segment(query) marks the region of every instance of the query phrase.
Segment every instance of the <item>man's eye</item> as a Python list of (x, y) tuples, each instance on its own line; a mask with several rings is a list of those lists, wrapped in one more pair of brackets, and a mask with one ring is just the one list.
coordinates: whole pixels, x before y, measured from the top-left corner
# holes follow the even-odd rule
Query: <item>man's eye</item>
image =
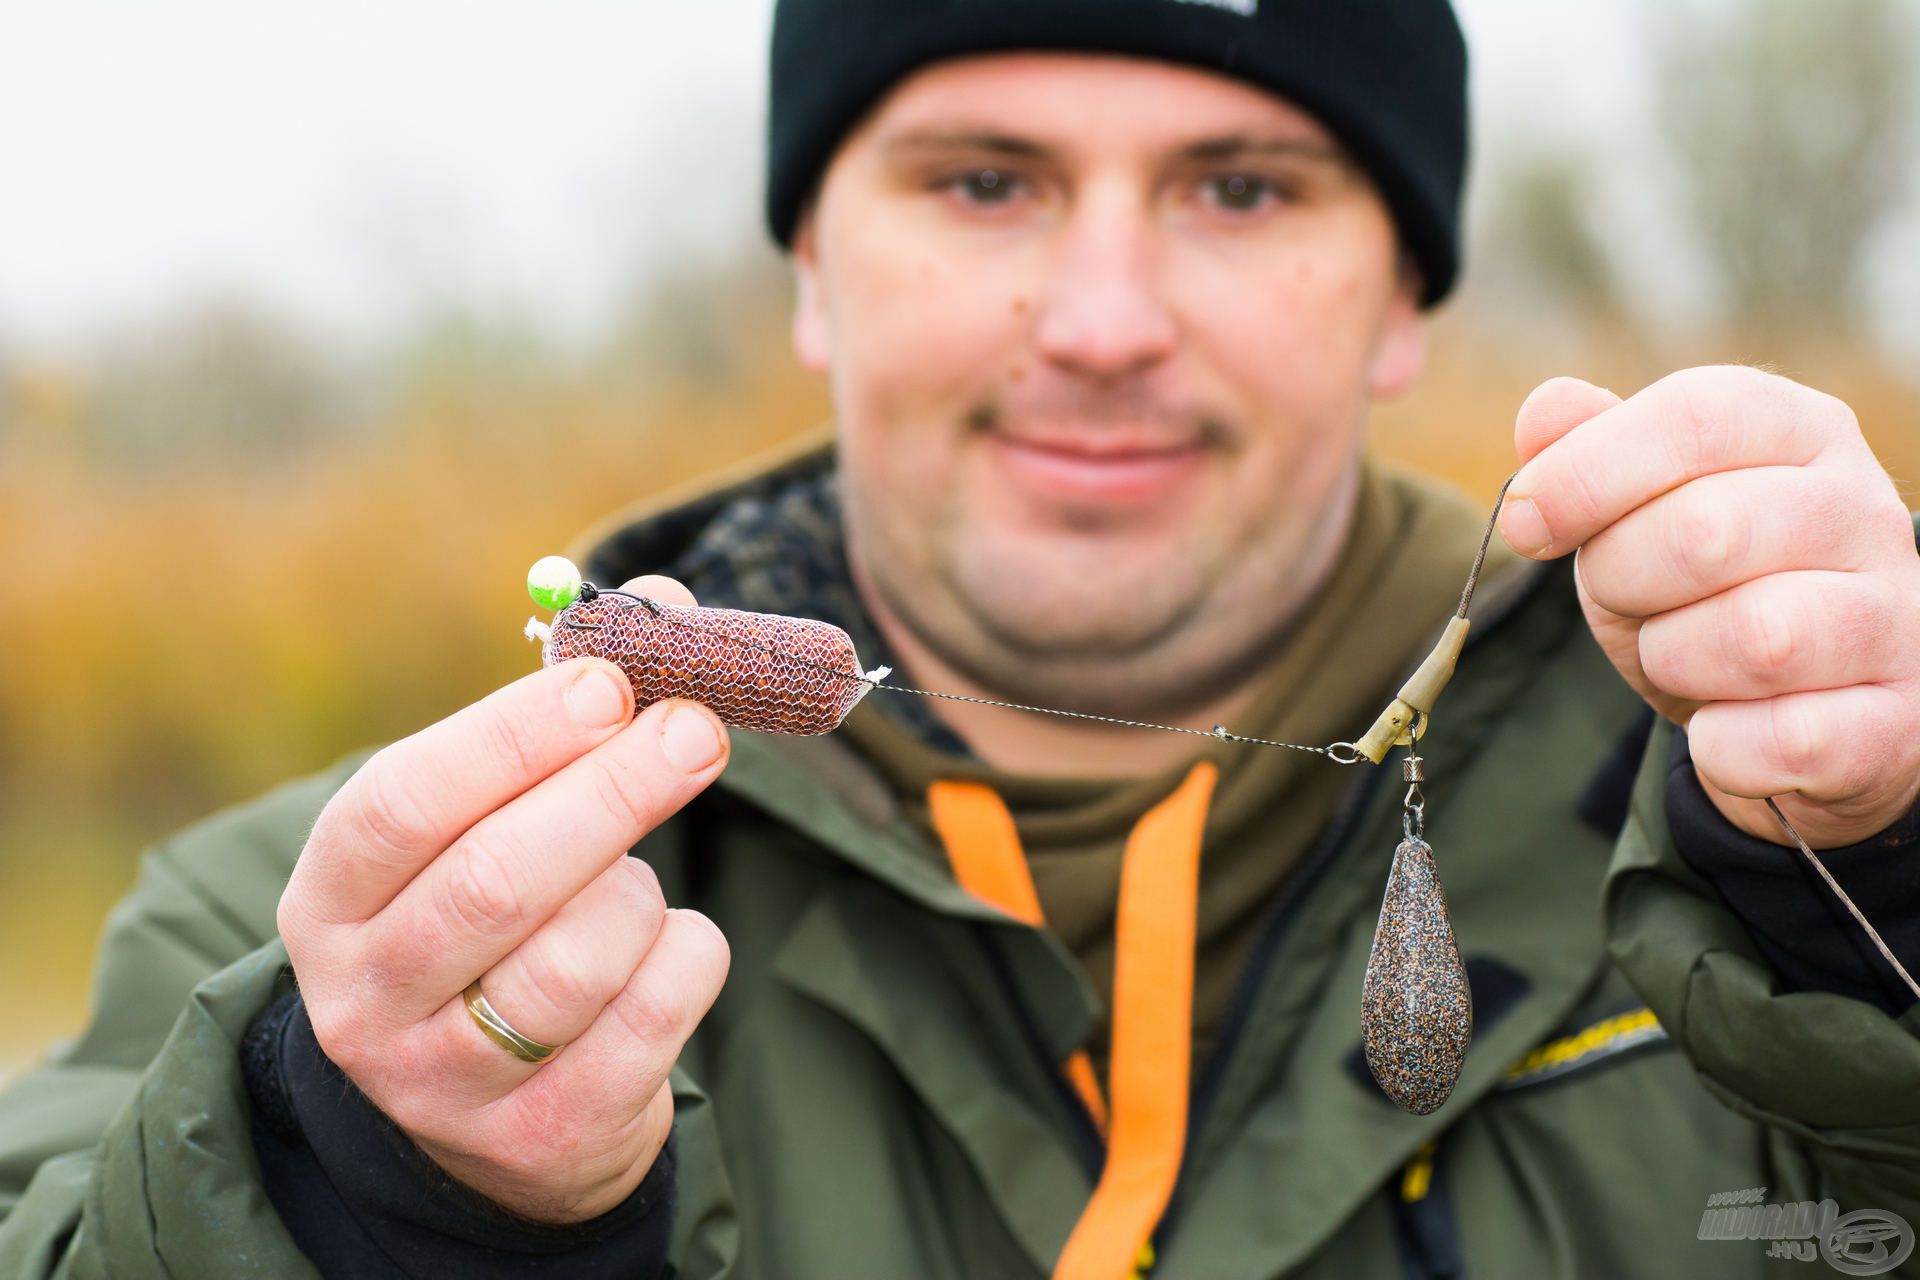
[(1262, 207), (1271, 199), (1279, 199), (1283, 194), (1276, 184), (1265, 178), (1249, 174), (1226, 174), (1207, 179), (1204, 184), (1208, 199), (1220, 208), (1234, 212), (1252, 212)]
[(959, 175), (943, 184), (969, 203), (984, 205), (1005, 204), (1020, 188), (1020, 181), (1016, 176), (994, 169), (983, 169)]

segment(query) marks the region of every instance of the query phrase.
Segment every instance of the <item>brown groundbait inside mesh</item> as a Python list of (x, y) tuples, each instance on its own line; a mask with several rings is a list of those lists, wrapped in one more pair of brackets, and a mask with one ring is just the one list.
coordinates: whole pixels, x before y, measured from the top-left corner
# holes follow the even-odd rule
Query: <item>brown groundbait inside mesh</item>
[(866, 689), (850, 637), (841, 628), (815, 620), (723, 609), (656, 604), (650, 607), (631, 597), (603, 593), (590, 600), (578, 600), (555, 617), (542, 655), (545, 666), (584, 655), (604, 658), (621, 667), (634, 687), (637, 708), (668, 697), (687, 697), (707, 705), (726, 725), (772, 733), (818, 735), (835, 729)]

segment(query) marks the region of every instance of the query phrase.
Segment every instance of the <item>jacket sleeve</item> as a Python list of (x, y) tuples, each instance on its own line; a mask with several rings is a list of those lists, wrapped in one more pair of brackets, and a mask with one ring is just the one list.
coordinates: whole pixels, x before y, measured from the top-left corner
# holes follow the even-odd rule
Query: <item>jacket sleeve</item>
[[(1794, 1189), (1800, 1194), (1835, 1198), (1842, 1212), (1883, 1209), (1920, 1223), (1920, 1004), (1895, 1013), (1870, 1000), (1829, 990), (1802, 990), (1775, 967), (1738, 912), (1682, 858), (1669, 825), (1667, 793), (1675, 727), (1663, 718), (1656, 723), (1641, 762), (1628, 812), (1606, 880), (1604, 902), (1611, 953), (1712, 1094), (1733, 1109), (1769, 1127), (1808, 1164), (1815, 1186)], [(1910, 848), (1886, 856), (1914, 857)]]
[[(1686, 864), (1713, 885), (1744, 925), (1767, 961), (1792, 990), (1834, 992), (1870, 1002), (1897, 1017), (1915, 1003), (1916, 996), (1797, 848), (1756, 838), (1729, 823), (1708, 797), (1692, 765), (1685, 729), (1675, 729), (1666, 793), (1668, 824)], [(1856, 904), (1866, 904), (1873, 927), (1909, 974), (1920, 970), (1920, 808), (1920, 804), (1876, 835), (1848, 846), (1817, 851), (1822, 864)]]
[[(0, 1092), (0, 1276), (21, 1280), (45, 1277), (318, 1277), (275, 1210), (253, 1144), (254, 1125), (240, 1049), (259, 1013), (294, 989), (284, 948), (274, 935), (274, 906), (324, 800), (361, 764), (365, 753), (188, 829), (144, 855), (136, 887), (110, 916), (96, 971), (91, 1022), (76, 1042)], [(704, 1094), (678, 1071), (674, 1079), (678, 1200), (669, 1255), (680, 1277), (725, 1275), (733, 1252), (731, 1194)]]
[(241, 1047), (242, 1069), (253, 1112), (251, 1138), (270, 1200), (298, 1247), (325, 1275), (375, 1280), (454, 1274), (474, 1280), (657, 1280), (664, 1275), (674, 1204), (674, 1142), (672, 1134), (634, 1192), (612, 1210), (588, 1222), (550, 1228), (517, 1218), (445, 1174), (320, 1049), (298, 991), (282, 997), (252, 1022)]
[[(312, 1274), (284, 1238), (249, 1172), (243, 1089), (234, 1048), (252, 1002), (266, 1003), (285, 958), (274, 939), (274, 905), (308, 830), (324, 801), (361, 761), (359, 756), (202, 821), (143, 854), (134, 890), (111, 912), (96, 965), (90, 1022), (78, 1039), (0, 1093), (0, 1274), (8, 1277), (209, 1274)], [(230, 1255), (176, 1237), (200, 1194), (237, 1247)]]

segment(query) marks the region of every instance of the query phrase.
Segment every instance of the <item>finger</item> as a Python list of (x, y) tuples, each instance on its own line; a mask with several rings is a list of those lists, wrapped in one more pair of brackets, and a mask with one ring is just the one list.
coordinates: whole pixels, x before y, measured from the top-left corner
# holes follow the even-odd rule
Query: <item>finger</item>
[(1598, 604), (1617, 615), (1646, 618), (1707, 598), (1766, 575), (1800, 569), (1861, 570), (1868, 567), (1879, 539), (1869, 536), (1857, 478), (1850, 470), (1830, 466), (1745, 468), (1703, 476), (1651, 500), (1593, 536), (1579, 550), (1581, 580)]
[(1756, 369), (1729, 367), (1691, 370), (1671, 376), (1567, 432), (1524, 465), (1511, 483), (1501, 522), (1502, 533), (1516, 550), (1535, 558), (1551, 558), (1569, 552), (1635, 508), (1693, 478), (1743, 467), (1808, 464), (1838, 437), (1837, 424), (1851, 415), (1834, 399)]
[[(1539, 385), (1527, 396), (1515, 418), (1515, 448), (1524, 465), (1582, 423), (1622, 402), (1615, 393), (1574, 377), (1557, 377)], [(1531, 499), (1514, 491), (1520, 484), (1518, 473), (1509, 486), (1497, 518), (1497, 527), (1510, 546), (1525, 555), (1535, 555), (1551, 541), (1544, 529), (1544, 521)]]
[(408, 1024), (425, 1018), (519, 945), (606, 868), (706, 787), (723, 769), (729, 748), (725, 730), (710, 710), (688, 699), (669, 699), (650, 705), (625, 730), (475, 825), (365, 926), (356, 940), (369, 967), (378, 967), (388, 1017)]
[[(1860, 685), (1839, 689), (1792, 693), (1759, 700), (1714, 703), (1699, 710), (1687, 727), (1689, 751), (1703, 779), (1727, 794), (1756, 799), (1797, 793), (1809, 800), (1827, 804), (1856, 799), (1869, 806), (1884, 798), (1867, 794), (1877, 778), (1912, 778), (1920, 772), (1908, 698), (1896, 685)], [(1888, 762), (1905, 760), (1908, 767), (1889, 769)]]
[(644, 575), (627, 581), (620, 589), (630, 594), (643, 596), (664, 604), (693, 606), (697, 603), (692, 592), (677, 580), (663, 575)]
[(1611, 391), (1577, 378), (1562, 376), (1543, 382), (1529, 394), (1516, 415), (1515, 434), (1516, 451), (1523, 463), (1532, 459), (1543, 449), (1589, 419), (1621, 402), (1621, 398)]
[(323, 809), (290, 882), (287, 896), (309, 920), (325, 924), (357, 923), (373, 916), (452, 842), (481, 819), (620, 731), (634, 713), (631, 685), (615, 665), (599, 658), (582, 658), (527, 675), (409, 737), (388, 745), (368, 760)]
[(1639, 635), (1639, 665), (1656, 687), (1672, 696), (1706, 702), (1766, 698), (1785, 693), (1834, 688), (1906, 677), (1908, 637), (1920, 623), (1912, 602), (1900, 596), (1882, 575), (1811, 570), (1774, 574), (1748, 582), (1713, 597), (1647, 619)]
[(1595, 602), (1582, 581), (1584, 552), (1576, 553), (1574, 565), (1576, 593), (1593, 636), (1603, 652), (1629, 685), (1660, 714), (1680, 725), (1686, 725), (1700, 704), (1672, 696), (1657, 687), (1640, 666), (1640, 634), (1646, 624), (1644, 619), (1611, 613)]
[[(619, 859), (480, 979), (480, 986), (493, 1010), (517, 1032), (539, 1043), (564, 1047), (579, 1038), (623, 988), (658, 936), (667, 912), (656, 876), (643, 860), (628, 856)], [(519, 1060), (484, 1035), (467, 1010), (463, 994), (449, 1001), (430, 1023), (445, 1040), (443, 1064), (447, 1077), (460, 1083), (468, 1099), (492, 1100), (512, 1089), (539, 1067)]]
[(510, 1102), (540, 1109), (564, 1105), (570, 1114), (597, 1125), (617, 1125), (632, 1119), (662, 1086), (687, 1041), (722, 990), (730, 962), (730, 950), (722, 932), (704, 914), (684, 909), (670, 909), (651, 949), (625, 985), (588, 1030), (517, 1089)]

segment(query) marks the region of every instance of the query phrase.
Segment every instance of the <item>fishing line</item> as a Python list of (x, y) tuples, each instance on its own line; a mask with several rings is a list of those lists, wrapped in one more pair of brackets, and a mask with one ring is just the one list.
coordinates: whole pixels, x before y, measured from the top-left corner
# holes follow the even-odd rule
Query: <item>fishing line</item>
[[(840, 680), (861, 683), (880, 690), (1129, 727), (1322, 754), (1342, 764), (1356, 764), (1361, 758), (1351, 743), (1344, 742), (1323, 746), (1298, 744), (1233, 733), (1218, 724), (1210, 732), (1181, 726), (1054, 708), (888, 683), (881, 676), (853, 674), (786, 652), (748, 638), (727, 633), (670, 615), (657, 600), (622, 591), (597, 590), (583, 583), (580, 598), (585, 600), (608, 595), (626, 596), (648, 609), (656, 618), (679, 627), (774, 656)], [(598, 624), (569, 623), (564, 624), (592, 628)]]
[[(562, 561), (568, 581), (528, 586), (537, 600), (561, 609), (553, 627), (530, 621), (528, 635), (547, 641), (559, 627), (591, 632), (608, 626), (575, 618), (571, 604), (615, 596), (634, 603), (620, 609), (643, 608), (657, 621), (761, 653), (837, 681), (861, 684), (860, 697), (874, 689), (989, 707), (1322, 755), (1341, 765), (1383, 762), (1394, 746), (1404, 747), (1403, 839), (1395, 854), (1363, 988), (1363, 1039), (1369, 1067), (1385, 1092), (1404, 1109), (1423, 1115), (1444, 1102), (1457, 1078), (1471, 1032), (1471, 998), (1429, 845), (1425, 842), (1425, 765), (1415, 746), (1428, 728), (1434, 702), (1453, 674), (1469, 628), (1468, 611), (1485, 563), (1502, 504), (1517, 471), (1500, 488), (1454, 614), (1433, 649), (1363, 737), (1321, 746), (1281, 741), (1234, 733), (1218, 723), (1210, 730), (886, 683), (887, 666), (862, 674), (680, 616), (684, 611), (722, 617), (729, 613), (666, 605), (647, 596), (595, 587)], [(1918, 1000), (1920, 985), (1770, 796), (1764, 802), (1794, 845)]]

